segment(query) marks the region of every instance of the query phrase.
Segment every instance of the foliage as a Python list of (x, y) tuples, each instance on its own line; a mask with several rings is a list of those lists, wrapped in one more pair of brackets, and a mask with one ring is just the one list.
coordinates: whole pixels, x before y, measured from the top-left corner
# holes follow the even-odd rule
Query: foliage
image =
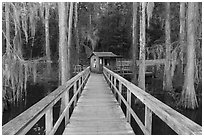
[(98, 27), (99, 29), (98, 34), (100, 38), (99, 44), (97, 50), (100, 51), (111, 51), (115, 53), (116, 54), (123, 55), (124, 57), (128, 57), (130, 56), (128, 51), (129, 51), (131, 43), (131, 31), (132, 33), (131, 26), (131, 18), (132, 14), (131, 10), (132, 6), (130, 3), (108, 3), (106, 8), (106, 12), (103, 12), (105, 13), (101, 15), (100, 20)]

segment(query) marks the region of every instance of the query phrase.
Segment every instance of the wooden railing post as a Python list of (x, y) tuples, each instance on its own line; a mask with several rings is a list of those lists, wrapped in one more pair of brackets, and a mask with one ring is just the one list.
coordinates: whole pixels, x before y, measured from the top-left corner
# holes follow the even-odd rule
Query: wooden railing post
[(108, 81), (109, 85), (110, 87), (111, 78), (109, 73), (107, 71), (107, 77), (109, 81), (109, 83)]
[[(116, 77), (114, 77), (114, 79), (113, 84), (115, 88), (116, 86)], [(116, 89), (115, 91), (113, 87), (114, 94), (116, 98), (116, 92), (117, 94)]]
[(111, 81), (110, 86), (110, 87), (112, 91), (112, 87), (113, 77), (114, 76), (110, 75), (110, 83)]
[(152, 131), (152, 112), (146, 105), (145, 108), (145, 126), (146, 128), (149, 133), (150, 135)]
[[(131, 107), (131, 93), (129, 89), (127, 87), (127, 102), (130, 107)], [(131, 116), (129, 111), (127, 107), (126, 110), (126, 117), (128, 122), (131, 123)]]
[[(82, 81), (80, 76), (79, 81), (79, 87), (81, 87)], [(80, 97), (81, 94), (81, 90), (80, 88), (79, 95)]]
[[(119, 80), (119, 91), (122, 96), (122, 84)], [(121, 99), (119, 95), (118, 97), (118, 101), (121, 107)]]
[(82, 81), (84, 81), (85, 77), (85, 76), (87, 72), (85, 72), (82, 76)]
[(87, 71), (82, 77), (83, 88), (85, 85), (85, 80), (87, 73)]
[(53, 127), (53, 109), (51, 108), (49, 109), (48, 109), (45, 115), (45, 125), (46, 135), (49, 134), (50, 130), (51, 131)]
[[(64, 101), (65, 107), (68, 105), (69, 101), (69, 90), (65, 92), (64, 93)], [(65, 127), (69, 122), (69, 108), (66, 112), (65, 117)]]
[[(75, 81), (74, 86), (74, 90), (73, 88), (74, 92), (74, 96), (77, 90), (77, 81)], [(77, 96), (74, 101), (74, 108), (76, 106), (77, 98)]]
[[(81, 79), (82, 89), (84, 86), (84, 82), (83, 84), (84, 80), (84, 75), (82, 75)], [(82, 92), (82, 91), (81, 90), (81, 92)]]

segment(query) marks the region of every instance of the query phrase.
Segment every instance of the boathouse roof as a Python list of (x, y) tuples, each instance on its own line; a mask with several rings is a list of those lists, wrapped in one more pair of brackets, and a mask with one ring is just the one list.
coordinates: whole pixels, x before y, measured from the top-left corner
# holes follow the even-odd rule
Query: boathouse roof
[(89, 58), (93, 55), (100, 57), (107, 57), (116, 58), (121, 57), (111, 52), (92, 52), (92, 53), (89, 57)]

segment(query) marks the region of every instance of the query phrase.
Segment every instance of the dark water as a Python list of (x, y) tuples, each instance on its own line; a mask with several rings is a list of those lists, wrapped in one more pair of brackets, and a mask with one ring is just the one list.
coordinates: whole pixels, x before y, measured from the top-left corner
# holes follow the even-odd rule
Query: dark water
[[(58, 81), (50, 81), (52, 82), (35, 83), (37, 84), (32, 83), (28, 83), (27, 88), (27, 94), (22, 101), (17, 103), (19, 104), (9, 104), (8, 109), (9, 110), (4, 111), (3, 114), (2, 119), (2, 123), (3, 125), (9, 121), (14, 118), (27, 109), (39, 101), (44, 97), (50, 93), (55, 89), (58, 87)], [(36, 133), (37, 134), (42, 134), (43, 129), (44, 131), (44, 127), (41, 123), (42, 126), (39, 126), (38, 124), (34, 126), (33, 129)], [(43, 118), (40, 120), (43, 121)]]
[[(55, 89), (58, 87), (58, 81), (53, 81), (55, 82), (50, 82), (38, 83), (33, 85), (28, 83), (27, 93), (27, 97), (21, 102), (17, 105), (10, 105), (8, 110), (3, 112), (2, 123), (3, 125), (21, 113), (44, 97), (50, 93)], [(177, 134), (170, 128), (161, 120), (155, 115), (153, 113), (152, 134), (155, 135), (170, 135)], [(187, 117), (200, 125), (202, 125), (202, 105), (200, 105), (198, 109), (194, 110), (187, 110), (177, 109), (177, 111), (181, 113)], [(31, 129), (27, 134), (45, 134), (44, 123), (45, 117), (43, 116)], [(162, 83), (161, 82), (151, 78), (152, 77), (147, 77), (149, 78), (146, 78), (147, 85), (146, 86), (148, 90), (155, 90), (159, 88), (161, 88)], [(144, 124), (144, 105), (132, 105), (133, 110), (135, 111), (138, 116), (142, 121)], [(58, 117), (59, 117), (59, 113), (61, 100), (60, 100), (54, 105), (53, 109), (54, 121), (53, 125), (56, 122)], [(136, 134), (143, 134), (142, 132), (132, 117), (131, 119), (131, 125), (133, 129)], [(155, 97), (157, 98), (164, 103), (169, 101), (167, 97), (166, 99), (162, 94), (160, 94)], [(56, 133), (57, 134), (62, 134), (64, 127), (64, 120)], [(122, 102), (122, 108), (125, 115), (126, 109), (124, 104)], [(71, 87), (70, 92), (70, 100), (73, 95), (73, 90)], [(126, 80), (130, 80), (130, 76), (125, 76)], [(70, 109), (70, 116), (71, 114), (73, 109), (73, 105)], [(124, 98), (126, 99), (126, 95), (127, 94), (123, 93)], [(132, 95), (132, 101), (134, 100)], [(154, 87), (151, 86), (154, 85)], [(134, 104), (134, 102), (131, 103)]]

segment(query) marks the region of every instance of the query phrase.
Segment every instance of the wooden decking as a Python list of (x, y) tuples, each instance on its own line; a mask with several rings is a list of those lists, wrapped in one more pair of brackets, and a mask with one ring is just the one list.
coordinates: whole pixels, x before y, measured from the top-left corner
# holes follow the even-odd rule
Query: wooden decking
[(117, 135), (120, 134), (127, 135), (131, 134), (133, 135), (134, 133), (130, 125), (126, 120), (125, 116), (122, 111), (122, 110), (119, 105), (111, 91), (102, 74), (94, 74), (92, 73), (89, 78), (87, 83), (77, 104), (70, 119), (70, 122), (66, 127), (63, 134), (66, 135), (66, 134), (73, 135), (83, 135), (88, 134), (92, 135), (103, 134), (108, 135), (113, 134)]

